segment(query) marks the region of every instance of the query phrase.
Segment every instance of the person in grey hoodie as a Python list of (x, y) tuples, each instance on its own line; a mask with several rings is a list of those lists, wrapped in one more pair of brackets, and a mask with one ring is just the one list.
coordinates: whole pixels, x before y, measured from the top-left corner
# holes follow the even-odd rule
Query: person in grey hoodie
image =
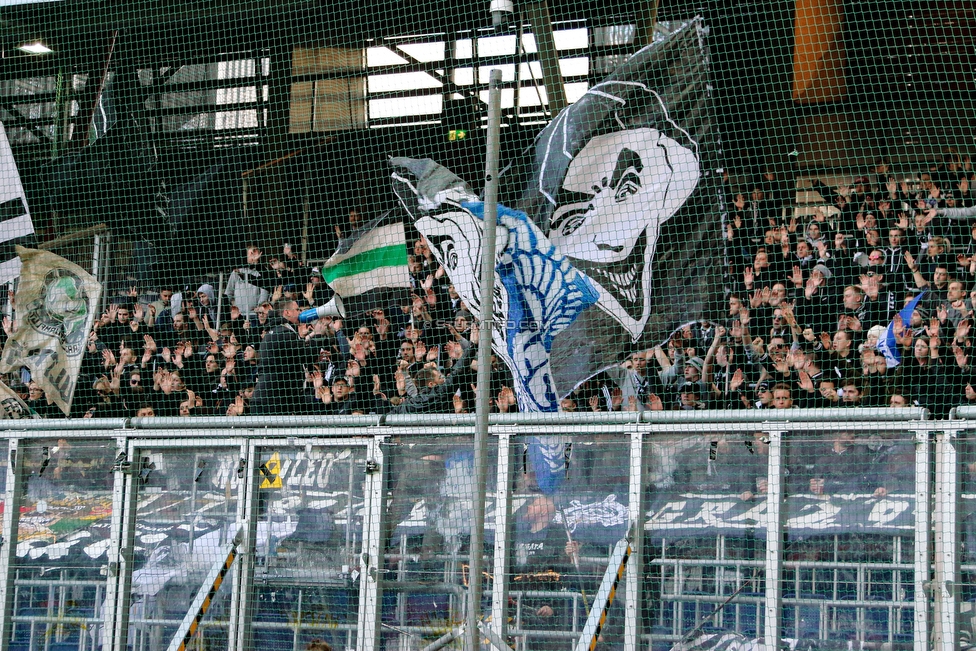
[(247, 246), (247, 253), (246, 264), (233, 270), (230, 275), (224, 293), (233, 305), (237, 306), (245, 317), (253, 315), (256, 307), (269, 300), (275, 281), (275, 276), (272, 270), (266, 265), (261, 264), (262, 251), (257, 245)]

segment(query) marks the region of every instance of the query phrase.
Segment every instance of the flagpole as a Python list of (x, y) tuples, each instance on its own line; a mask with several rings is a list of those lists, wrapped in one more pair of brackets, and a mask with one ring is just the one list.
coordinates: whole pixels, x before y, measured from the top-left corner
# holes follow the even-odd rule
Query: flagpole
[(481, 272), (481, 322), (479, 327), (474, 463), (473, 510), (471, 524), (469, 558), (469, 583), (465, 637), (466, 651), (480, 651), (479, 621), (482, 579), (488, 427), (491, 368), (491, 354), (493, 323), (494, 267), (497, 215), (500, 125), (501, 71), (495, 68), (490, 75), (484, 205), (484, 233)]

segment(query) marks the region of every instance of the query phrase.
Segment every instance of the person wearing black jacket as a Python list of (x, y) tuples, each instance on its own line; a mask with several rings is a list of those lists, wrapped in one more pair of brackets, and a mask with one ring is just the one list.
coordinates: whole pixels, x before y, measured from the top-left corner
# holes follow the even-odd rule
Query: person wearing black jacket
[[(470, 366), (474, 358), (475, 346), (468, 344), (461, 356), (455, 363), (449, 374), (445, 376), (432, 367), (424, 368), (418, 373), (415, 381), (425, 386), (418, 386), (418, 394), (393, 407), (390, 413), (403, 414), (453, 413), (453, 396), (464, 384), (474, 381), (475, 373)], [(463, 341), (462, 347), (469, 342)]]
[[(319, 348), (308, 346), (298, 331), (299, 306), (295, 300), (283, 300), (276, 306), (282, 322), (266, 335), (261, 345), (255, 390), (250, 403), (250, 413), (256, 415), (280, 415), (302, 413), (308, 411), (308, 402), (304, 397), (305, 368), (317, 360)], [(313, 330), (329, 325), (324, 320), (314, 322)]]

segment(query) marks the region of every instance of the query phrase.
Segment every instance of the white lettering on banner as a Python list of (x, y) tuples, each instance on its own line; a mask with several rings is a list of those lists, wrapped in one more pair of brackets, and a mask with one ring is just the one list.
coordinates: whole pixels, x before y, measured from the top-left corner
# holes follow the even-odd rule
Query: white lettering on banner
[(686, 522), (690, 525), (701, 522), (708, 526), (720, 526), (726, 523), (721, 518), (725, 513), (736, 506), (737, 502), (727, 501), (705, 501), (696, 516)]
[(765, 499), (758, 504), (742, 514), (728, 518), (728, 522), (754, 522), (757, 528), (766, 526), (766, 520), (768, 509), (768, 505)]
[(787, 528), (796, 529), (825, 528), (834, 525), (836, 518), (840, 511), (840, 507), (827, 500), (811, 503), (803, 506), (798, 514), (787, 521)]
[(306, 466), (306, 471), (303, 477), (301, 483), (304, 486), (313, 486), (314, 484), (315, 476), (318, 464), (316, 464), (309, 460)]
[[(295, 459), (282, 458), (280, 471), (277, 476), (287, 485), (292, 486), (315, 487), (323, 489), (328, 487), (332, 469), (339, 459), (331, 454), (321, 459), (307, 459), (303, 458)], [(235, 489), (241, 482), (237, 475), (239, 460), (235, 458), (221, 458), (215, 471), (209, 479), (213, 487), (221, 490), (229, 483)]]
[(293, 482), (293, 477), (291, 477), (290, 472), (294, 464), (293, 460), (286, 457), (281, 460), (281, 466), (278, 475), (282, 481), (286, 481), (291, 485)]
[(676, 519), (682, 515), (687, 503), (686, 501), (679, 501), (677, 502), (670, 502), (666, 504), (656, 513), (651, 517), (648, 524), (655, 525), (668, 524), (673, 523)]
[(874, 507), (871, 511), (868, 517), (869, 522), (876, 525), (881, 526), (888, 524), (897, 518), (903, 513), (910, 508), (911, 502), (901, 500), (881, 499)]

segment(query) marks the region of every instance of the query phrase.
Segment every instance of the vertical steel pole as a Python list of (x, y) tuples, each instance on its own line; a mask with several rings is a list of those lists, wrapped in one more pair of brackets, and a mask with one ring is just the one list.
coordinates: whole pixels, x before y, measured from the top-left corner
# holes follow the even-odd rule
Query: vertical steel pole
[(123, 496), (124, 503), (118, 549), (114, 566), (110, 563), (109, 574), (116, 573), (117, 591), (114, 619), (114, 628), (105, 638), (104, 651), (124, 651), (128, 648), (129, 610), (131, 602), (131, 582), (135, 559), (136, 520), (140, 485), (139, 471), (141, 463), (141, 449), (136, 441), (129, 441), (127, 459), (131, 465), (128, 471), (122, 470), (116, 472), (116, 482), (124, 477), (125, 492)]
[(915, 432), (916, 443), (915, 450), (915, 473), (916, 515), (914, 561), (914, 651), (927, 651), (929, 640), (929, 592), (926, 588), (929, 582), (931, 560), (929, 546), (931, 541), (930, 534), (930, 482), (929, 478), (930, 456), (929, 430), (920, 430)]
[(633, 550), (626, 569), (625, 603), (624, 651), (638, 651), (641, 647), (640, 643), (643, 581), (642, 552), (645, 508), (643, 496), (646, 483), (646, 466), (643, 453), (643, 432), (631, 432), (629, 454), (630, 465), (629, 476), (629, 495), (628, 504), (629, 518), (628, 529), (631, 535), (630, 545)]
[(19, 522), (20, 504), (23, 495), (24, 471), (23, 457), (26, 450), (19, 439), (10, 439), (8, 445), (9, 462), (6, 473), (6, 486), (2, 527), (2, 546), (0, 546), (0, 649), (6, 651), (9, 647), (12, 628), (12, 619), (15, 613), (14, 597), (15, 593), (14, 579)]
[(958, 628), (958, 612), (957, 591), (959, 568), (957, 541), (957, 475), (958, 459), (955, 444), (956, 430), (947, 430), (937, 434), (936, 463), (936, 506), (934, 527), (935, 567), (935, 594), (937, 613), (933, 648), (939, 651), (947, 651), (957, 648)]
[[(228, 646), (229, 650), (251, 650), (250, 634), (251, 630), (252, 607), (256, 600), (256, 595), (253, 589), (254, 563), (256, 554), (256, 535), (258, 515), (258, 504), (257, 457), (256, 444), (245, 440), (241, 443), (240, 458), (244, 472), (238, 483), (238, 491), (237, 528), (243, 527), (244, 537), (238, 548), (238, 559), (234, 573)], [(233, 482), (233, 475), (228, 481)]]
[[(113, 632), (116, 627), (116, 614), (119, 595), (119, 580), (120, 554), (122, 535), (122, 529), (126, 504), (125, 497), (127, 477), (124, 471), (122, 463), (118, 463), (113, 470), (113, 489), (110, 540), (110, 545), (107, 553), (108, 565), (105, 603), (102, 609), (102, 623), (103, 639), (109, 642), (113, 637)], [(126, 461), (128, 453), (128, 440), (124, 437), (118, 437), (116, 441), (116, 455), (119, 462)]]
[(501, 71), (496, 69), (491, 72), (489, 87), (488, 126), (485, 183), (484, 229), (481, 276), (481, 322), (479, 334), (474, 462), (474, 494), (470, 541), (469, 584), (465, 638), (467, 651), (477, 651), (480, 647), (480, 635), (478, 629), (481, 596), (486, 472), (491, 354), (493, 323), (494, 270), (497, 210), (500, 126)]
[(383, 557), (386, 482), (387, 470), (382, 446), (385, 440), (383, 436), (374, 436), (368, 445), (364, 497), (365, 516), (361, 554), (359, 603), (357, 620), (358, 624), (356, 651), (374, 651), (380, 647), (379, 636), (381, 616), (382, 580), (384, 564)]
[(779, 640), (781, 636), (781, 593), (782, 543), (783, 539), (782, 522), (783, 477), (782, 466), (782, 431), (770, 431), (769, 436), (769, 462), (767, 480), (768, 485), (767, 498), (767, 530), (765, 572), (765, 612), (763, 648), (767, 651), (774, 651), (779, 648)]
[(511, 493), (513, 464), (512, 445), (511, 437), (514, 431), (506, 429), (498, 433), (497, 475), (495, 506), (495, 535), (493, 568), (492, 573), (494, 577), (492, 597), (491, 628), (503, 641), (507, 635), (508, 585), (509, 578), (511, 509), (512, 497)]

